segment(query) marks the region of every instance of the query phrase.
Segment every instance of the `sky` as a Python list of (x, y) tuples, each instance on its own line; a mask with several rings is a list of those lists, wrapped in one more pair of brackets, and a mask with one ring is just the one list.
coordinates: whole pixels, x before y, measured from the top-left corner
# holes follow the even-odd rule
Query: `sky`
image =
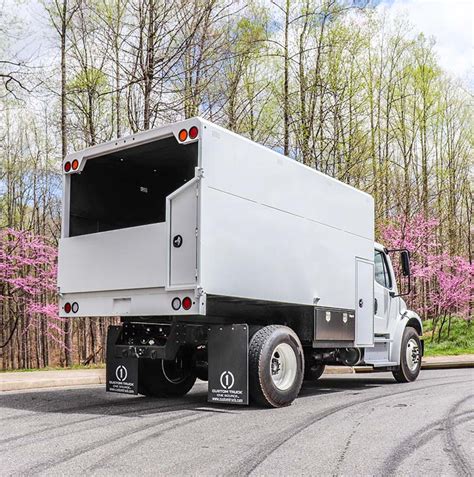
[[(434, 37), (436, 41), (435, 50), (442, 68), (453, 75), (462, 79), (470, 85), (474, 85), (474, 68), (473, 64), (474, 48), (474, 0), (372, 0), (372, 4), (378, 4), (376, 9), (385, 9), (390, 16), (401, 16), (407, 19), (413, 27), (412, 35), (422, 32), (429, 37)], [(0, 0), (0, 6), (26, 19), (30, 24), (30, 28), (23, 42), (18, 43), (29, 53), (34, 49), (36, 55), (42, 56), (50, 54), (51, 40), (45, 33), (45, 27), (48, 21), (40, 0)], [(47, 33), (54, 38), (54, 33)], [(271, 0), (261, 0), (265, 2)]]
[(474, 0), (382, 0), (376, 8), (385, 9), (391, 15), (401, 15), (413, 25), (413, 32), (423, 32), (426, 36), (435, 38), (436, 42), (435, 49), (441, 67), (453, 75), (468, 81), (470, 85), (474, 83), (473, 59), (474, 55)]

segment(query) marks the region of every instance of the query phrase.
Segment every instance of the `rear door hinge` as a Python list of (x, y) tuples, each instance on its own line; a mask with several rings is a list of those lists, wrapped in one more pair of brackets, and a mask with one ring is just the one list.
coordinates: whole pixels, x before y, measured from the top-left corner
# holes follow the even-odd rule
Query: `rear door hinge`
[(197, 168), (196, 169), (196, 176), (199, 178), (203, 178), (204, 176), (204, 172), (203, 168), (199, 167)]

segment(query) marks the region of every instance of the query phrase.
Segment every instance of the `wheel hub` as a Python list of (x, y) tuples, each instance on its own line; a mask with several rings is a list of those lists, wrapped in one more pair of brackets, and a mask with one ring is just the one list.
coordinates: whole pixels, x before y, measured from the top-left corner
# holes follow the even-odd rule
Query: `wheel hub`
[(420, 349), (417, 341), (413, 338), (408, 341), (406, 351), (406, 360), (408, 368), (413, 372), (417, 369), (420, 364)]
[(279, 358), (274, 357), (273, 359), (272, 357), (271, 368), (272, 375), (275, 375), (279, 373), (281, 369), (281, 365), (279, 359)]
[(297, 372), (297, 357), (292, 347), (286, 343), (280, 343), (273, 351), (270, 363), (270, 373), (272, 381), (277, 388), (283, 391), (289, 389), (293, 384), (296, 378)]

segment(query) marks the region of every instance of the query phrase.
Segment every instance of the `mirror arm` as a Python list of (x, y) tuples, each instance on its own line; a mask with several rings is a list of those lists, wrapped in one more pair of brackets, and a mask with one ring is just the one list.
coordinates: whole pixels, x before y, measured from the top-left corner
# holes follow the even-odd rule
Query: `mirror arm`
[(395, 294), (395, 292), (391, 291), (389, 293), (392, 298), (399, 297), (401, 297), (409, 295), (411, 292), (411, 275), (412, 274), (408, 275), (408, 289), (407, 291), (403, 293)]

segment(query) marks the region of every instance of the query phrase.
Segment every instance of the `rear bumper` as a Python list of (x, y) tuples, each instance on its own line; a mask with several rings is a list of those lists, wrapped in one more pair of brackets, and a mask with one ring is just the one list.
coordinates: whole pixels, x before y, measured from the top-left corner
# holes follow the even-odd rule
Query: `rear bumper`
[(165, 323), (127, 323), (121, 326), (109, 326), (107, 342), (107, 360), (120, 358), (135, 359), (155, 359), (174, 360), (178, 351), (181, 346), (189, 345), (196, 346), (207, 343), (207, 335), (208, 329), (207, 325), (190, 324), (173, 320)]
[[(206, 297), (195, 289), (175, 290), (167, 290), (163, 287), (131, 290), (121, 290), (94, 292), (66, 293), (59, 295), (59, 317), (92, 317), (115, 316), (125, 317), (142, 316), (206, 315)], [(181, 306), (178, 310), (173, 309), (172, 300), (177, 297), (182, 301), (186, 296), (192, 299), (192, 306), (188, 311)], [(65, 307), (66, 303), (72, 305), (77, 303), (77, 307), (73, 305), (72, 310), (77, 309), (77, 311), (66, 312)]]

